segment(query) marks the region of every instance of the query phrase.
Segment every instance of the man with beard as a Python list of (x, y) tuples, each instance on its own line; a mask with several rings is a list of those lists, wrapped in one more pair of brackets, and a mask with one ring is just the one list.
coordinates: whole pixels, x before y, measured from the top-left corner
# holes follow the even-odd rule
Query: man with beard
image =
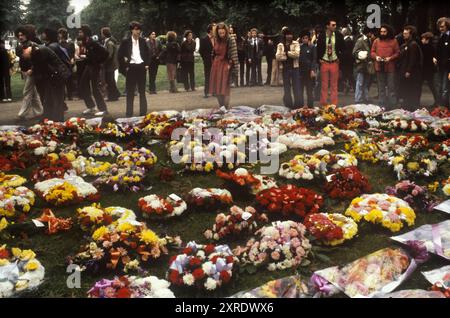
[(396, 105), (395, 82), (395, 61), (398, 59), (400, 51), (398, 43), (394, 37), (392, 28), (387, 25), (382, 25), (380, 29), (380, 35), (374, 42), (371, 49), (371, 57), (375, 62), (375, 68), (377, 76), (379, 99), (379, 104), (387, 109), (391, 109)]

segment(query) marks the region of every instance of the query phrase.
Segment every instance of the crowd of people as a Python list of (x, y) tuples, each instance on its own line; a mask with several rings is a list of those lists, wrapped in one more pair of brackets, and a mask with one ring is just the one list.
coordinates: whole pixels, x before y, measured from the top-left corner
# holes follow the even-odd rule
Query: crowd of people
[[(253, 28), (241, 34), (234, 26), (223, 23), (212, 23), (207, 27), (206, 36), (196, 41), (192, 30), (186, 30), (180, 42), (176, 32), (170, 31), (163, 37), (151, 31), (146, 38), (142, 33), (142, 25), (135, 21), (129, 24), (130, 36), (120, 41), (114, 38), (109, 27), (102, 27), (99, 39), (87, 24), (80, 27), (76, 41), (69, 40), (67, 30), (46, 28), (38, 36), (34, 25), (23, 25), (14, 32), (19, 42), (16, 51), (24, 84), (22, 106), (18, 115), (20, 119), (42, 117), (61, 121), (67, 108), (66, 99), (72, 100), (75, 94), (84, 101), (86, 108), (82, 115), (105, 116), (108, 112), (107, 101), (116, 101), (123, 95), (117, 87), (118, 71), (125, 76), (126, 117), (134, 116), (133, 107), (136, 90), (139, 96), (139, 115), (146, 115), (148, 107), (146, 93), (147, 80), (150, 94), (157, 94), (156, 79), (159, 66), (165, 64), (171, 93), (178, 93), (177, 82), (182, 82), (186, 91), (196, 91), (195, 60), (196, 51), (200, 54), (204, 68), (204, 97), (215, 96), (219, 106), (229, 107), (231, 87), (272, 85), (284, 87), (283, 104), (290, 108), (313, 107), (315, 101), (319, 101), (321, 105), (338, 104), (338, 92), (342, 91), (347, 94), (353, 90), (356, 103), (376, 103), (388, 109), (398, 107), (413, 110), (421, 106), (422, 85), (426, 82), (432, 93), (435, 106), (449, 107), (450, 57), (450, 18), (442, 17), (435, 23), (439, 34), (428, 32), (418, 35), (415, 27), (407, 24), (397, 36), (389, 25), (383, 25), (378, 29), (363, 28), (356, 36), (347, 26), (339, 30), (336, 20), (330, 18), (325, 25), (305, 29), (296, 35), (289, 27), (283, 27), (280, 35), (270, 36)], [(2, 44), (0, 48), (0, 67), (1, 101), (11, 101), (10, 77), (15, 58)], [(378, 100), (371, 100), (368, 90), (375, 80), (378, 86)], [(264, 58), (267, 64), (267, 72), (263, 83), (262, 64)]]

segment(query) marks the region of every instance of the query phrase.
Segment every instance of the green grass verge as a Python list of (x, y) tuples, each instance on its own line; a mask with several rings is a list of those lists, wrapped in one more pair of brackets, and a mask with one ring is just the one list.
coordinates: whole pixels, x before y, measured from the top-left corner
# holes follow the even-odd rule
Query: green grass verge
[[(18, 235), (5, 241), (10, 246), (33, 249), (46, 269), (46, 277), (44, 282), (37, 290), (21, 295), (31, 297), (85, 297), (87, 291), (98, 279), (115, 277), (113, 273), (94, 276), (83, 273), (81, 279), (81, 289), (69, 289), (66, 284), (68, 276), (66, 272), (66, 257), (76, 254), (86, 235), (79, 228), (76, 221), (71, 231), (50, 236), (40, 233)], [(100, 203), (104, 206), (121, 206), (134, 210), (137, 214), (139, 219), (143, 220), (137, 208), (138, 198), (153, 193), (166, 196), (172, 192), (182, 196), (195, 187), (221, 187), (224, 183), (213, 174), (195, 174), (182, 171), (171, 163), (164, 145), (158, 144), (150, 147), (158, 157), (158, 164), (147, 176), (145, 185), (154, 187), (150, 190), (137, 193), (110, 193), (103, 191)], [(388, 238), (393, 235), (388, 230), (362, 222), (359, 226), (359, 233), (357, 237), (341, 246), (321, 248), (321, 253), (329, 259), (319, 258), (311, 259), (311, 265), (299, 269), (299, 274), (310, 275), (313, 271), (335, 265), (342, 265), (382, 248), (397, 245)], [(147, 221), (148, 226), (159, 234), (180, 235), (184, 242), (192, 240), (199, 242), (206, 242), (203, 236), (204, 230), (212, 226), (216, 215), (215, 211), (204, 211), (184, 214), (179, 218), (164, 222)], [(173, 289), (177, 297), (216, 297), (229, 296), (239, 291), (256, 287), (270, 280), (294, 274), (295, 270), (271, 272), (260, 268), (256, 273), (241, 273), (235, 276), (230, 285), (209, 294), (195, 290)], [(369, 179), (374, 192), (384, 192), (385, 187), (395, 185), (397, 181), (391, 168), (381, 164), (375, 165), (362, 162), (358, 167)], [(434, 269), (446, 264), (445, 260), (433, 255), (428, 262), (420, 267), (400, 288), (417, 288), (426, 289), (430, 287), (419, 271)], [(415, 228), (424, 224), (441, 222), (449, 217), (439, 213), (428, 214), (422, 211), (416, 211), (417, 216)], [(164, 256), (146, 268), (150, 274), (163, 278), (168, 268), (169, 256)], [(169, 166), (179, 171), (172, 182), (161, 182), (157, 177), (157, 172), (161, 166)], [(340, 202), (326, 199), (323, 211), (341, 213), (345, 211), (350, 201)], [(290, 181), (274, 176), (280, 184), (291, 183), (313, 189), (323, 194), (321, 182), (315, 181), (310, 182)], [(52, 209), (58, 217), (75, 217), (76, 209), (89, 204), (82, 204), (73, 206)], [(41, 210), (45, 205), (38, 199), (28, 218), (29, 219), (39, 216)], [(239, 239), (226, 241), (232, 248), (245, 242), (250, 237), (246, 236)], [(281, 156), (281, 162), (287, 161), (300, 152), (291, 150)], [(450, 167), (447, 163), (442, 168), (438, 180), (447, 177), (450, 173)], [(237, 200), (236, 204), (243, 207), (253, 204), (252, 200)], [(24, 171), (15, 172), (29, 178), (32, 167)], [(398, 234), (406, 232), (412, 229), (405, 226)], [(426, 184), (431, 180), (415, 180), (420, 184)], [(249, 169), (259, 173), (258, 165)], [(328, 149), (343, 149), (342, 144)], [(31, 189), (33, 184), (27, 184)], [(177, 253), (171, 252), (171, 256)]]

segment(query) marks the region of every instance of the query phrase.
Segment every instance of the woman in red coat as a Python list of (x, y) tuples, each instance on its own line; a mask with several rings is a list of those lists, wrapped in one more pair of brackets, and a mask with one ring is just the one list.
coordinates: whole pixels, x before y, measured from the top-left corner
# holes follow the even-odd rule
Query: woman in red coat
[(239, 70), (239, 66), (236, 41), (233, 37), (230, 37), (228, 26), (224, 23), (220, 23), (216, 26), (214, 46), (212, 53), (213, 62), (211, 71), (209, 93), (211, 94), (215, 94), (218, 100), (220, 106), (229, 107), (230, 99), (230, 85), (233, 77), (232, 72), (236, 77)]

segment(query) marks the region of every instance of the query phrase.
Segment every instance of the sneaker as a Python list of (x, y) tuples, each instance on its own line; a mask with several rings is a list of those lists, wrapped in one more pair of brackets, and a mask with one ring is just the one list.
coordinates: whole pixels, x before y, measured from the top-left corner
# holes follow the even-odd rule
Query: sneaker
[(96, 112), (95, 115), (97, 117), (101, 117), (109, 113), (106, 111), (98, 111), (100, 112)]
[(7, 102), (12, 102), (12, 100), (13, 99), (9, 98), (8, 97)]
[(7, 102), (9, 100), (5, 99), (2, 99), (2, 102)]
[(94, 115), (96, 112), (95, 108), (89, 108), (85, 110), (84, 110), (82, 114), (85, 115)]

